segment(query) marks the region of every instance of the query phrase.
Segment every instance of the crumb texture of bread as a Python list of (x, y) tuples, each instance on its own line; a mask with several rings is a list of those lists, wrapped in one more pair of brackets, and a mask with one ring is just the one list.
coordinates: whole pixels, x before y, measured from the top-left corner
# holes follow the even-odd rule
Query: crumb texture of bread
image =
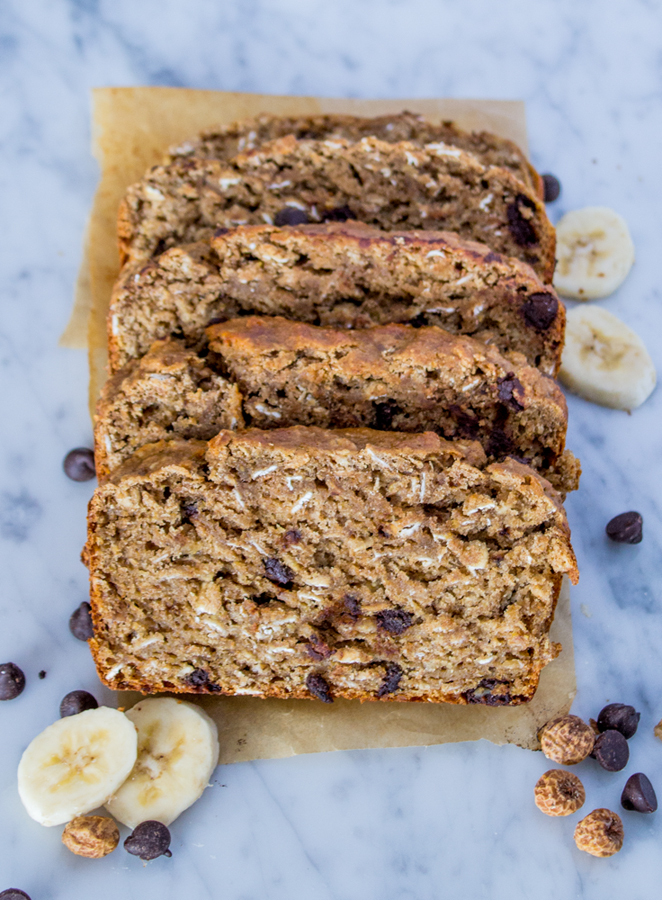
[(559, 368), (565, 328), (565, 310), (552, 288), (543, 284), (526, 264), (450, 233), (426, 232), (383, 232), (354, 222), (289, 227), (263, 226), (238, 227), (209, 241), (173, 248), (148, 262), (126, 266), (114, 288), (108, 319), (110, 364), (112, 373), (148, 351), (154, 340), (180, 336), (191, 346), (201, 346), (206, 325), (245, 314), (278, 315), (312, 324), (348, 328), (394, 323), (439, 326), (452, 333), (469, 335), (504, 352), (516, 351), (546, 374), (555, 375)]
[(194, 440), (161, 442), (143, 447), (98, 487), (90, 504), (88, 542), (83, 556), (90, 570), (95, 636), (90, 642), (100, 676), (112, 688), (290, 698), (416, 700), (499, 705), (523, 703), (533, 696), (541, 670), (559, 651), (547, 636), (563, 574), (578, 577), (566, 519), (557, 492), (531, 468), (513, 461), (488, 464), (480, 444), (459, 440), (448, 442), (431, 433), (408, 434), (360, 429), (338, 430), (297, 427), (270, 431), (223, 431), (208, 444)]
[(229, 160), (238, 154), (255, 149), (272, 140), (293, 134), (297, 139), (311, 139), (318, 140), (339, 137), (353, 142), (369, 136), (390, 143), (409, 141), (420, 145), (440, 142), (458, 147), (474, 155), (485, 165), (509, 169), (521, 181), (530, 186), (542, 199), (544, 195), (543, 180), (514, 142), (486, 131), (470, 132), (461, 129), (451, 121), (432, 123), (420, 115), (405, 111), (391, 116), (361, 117), (344, 115), (296, 116), (278, 116), (266, 114), (247, 120), (206, 130), (194, 140), (190, 140), (170, 149), (163, 164), (189, 158)]
[(322, 140), (298, 140), (290, 134), (228, 160), (187, 158), (150, 170), (141, 181), (129, 188), (119, 211), (118, 232), (121, 261), (146, 261), (169, 247), (210, 238), (216, 229), (263, 223), (286, 224), (354, 219), (387, 230), (448, 230), (489, 246), (493, 251), (515, 257), (531, 265), (544, 282), (551, 283), (555, 262), (555, 233), (538, 194), (505, 168), (483, 165), (475, 156), (456, 146), (436, 142), (420, 146), (407, 141), (391, 144), (368, 136), (353, 144), (342, 138)]

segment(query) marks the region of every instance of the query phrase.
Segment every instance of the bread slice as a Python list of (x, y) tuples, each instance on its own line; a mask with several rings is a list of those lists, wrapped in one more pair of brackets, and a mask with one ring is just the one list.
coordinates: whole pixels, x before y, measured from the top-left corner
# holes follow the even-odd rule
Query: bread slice
[(242, 314), (282, 315), (290, 319), (331, 326), (358, 327), (395, 322), (438, 325), (455, 334), (466, 334), (496, 346), (502, 352), (513, 350), (524, 354), (530, 364), (553, 376), (559, 368), (564, 335), (565, 310), (551, 287), (543, 285), (528, 266), (447, 232), (385, 232), (352, 222), (289, 227), (263, 226), (240, 227), (205, 242), (171, 249), (147, 264), (127, 265), (115, 287), (110, 304), (108, 329), (111, 372), (116, 371), (130, 359), (143, 355), (155, 340), (179, 335), (193, 346), (201, 341), (205, 327), (213, 320), (223, 320)]
[(353, 218), (389, 231), (405, 229), (448, 230), (488, 245), (493, 251), (513, 256), (531, 265), (544, 282), (551, 283), (555, 262), (555, 233), (538, 195), (504, 168), (485, 166), (462, 149), (441, 143), (418, 146), (409, 142), (390, 144), (370, 137), (353, 144), (344, 139), (299, 141), (289, 135), (228, 161), (189, 159), (151, 169), (139, 183), (129, 188), (119, 211), (118, 229), (121, 262), (145, 260), (175, 245), (207, 239), (216, 229), (262, 223), (283, 225)]
[(279, 317), (245, 317), (209, 327), (209, 352), (203, 359), (180, 341), (157, 341), (140, 361), (133, 360), (106, 383), (97, 407), (95, 430), (96, 473), (101, 480), (143, 444), (177, 437), (211, 439), (221, 428), (238, 429), (245, 423), (263, 429), (300, 425), (340, 428), (361, 426), (407, 432), (433, 431), (449, 439), (460, 437), (478, 440), (492, 462), (511, 455), (539, 470), (561, 494), (578, 488), (580, 464), (565, 446), (567, 411), (564, 395), (554, 381), (528, 365), (519, 353), (503, 357), (495, 350), (469, 338), (452, 335), (434, 326), (417, 329), (406, 325), (389, 325), (357, 330), (333, 329), (292, 322)]
[(367, 137), (374, 137), (389, 143), (408, 141), (421, 145), (429, 143), (444, 143), (458, 147), (474, 155), (485, 165), (508, 169), (521, 181), (528, 185), (540, 198), (545, 199), (542, 179), (515, 142), (486, 131), (468, 132), (458, 127), (451, 121), (432, 123), (420, 115), (404, 111), (400, 114), (374, 117), (362, 117), (343, 115), (296, 116), (277, 116), (265, 114), (227, 126), (220, 126), (204, 131), (197, 138), (170, 148), (164, 164), (189, 158), (228, 160), (240, 153), (255, 149), (272, 140), (292, 134), (295, 138), (317, 140), (338, 137), (354, 142)]
[(559, 650), (547, 637), (563, 575), (578, 577), (565, 516), (557, 493), (534, 470), (513, 461), (488, 465), (478, 443), (447, 442), (430, 433), (409, 435), (365, 430), (337, 431), (301, 427), (271, 431), (222, 432), (210, 443), (167, 441), (142, 448), (97, 489), (90, 504), (88, 538), (84, 558), (90, 570), (94, 638), (90, 642), (100, 677), (111, 688), (288, 698), (413, 700), (496, 705), (521, 703), (533, 697), (541, 669)]

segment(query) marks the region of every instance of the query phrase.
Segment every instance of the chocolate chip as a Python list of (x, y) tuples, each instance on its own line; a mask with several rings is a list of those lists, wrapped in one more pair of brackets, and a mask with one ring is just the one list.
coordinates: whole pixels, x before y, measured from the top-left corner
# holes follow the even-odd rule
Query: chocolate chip
[(621, 543), (636, 544), (642, 542), (643, 532), (643, 519), (640, 513), (634, 511), (630, 511), (618, 515), (610, 520), (607, 525), (605, 530), (609, 538), (613, 541)]
[(601, 766), (608, 771), (619, 771), (625, 767), (629, 758), (629, 747), (626, 739), (619, 731), (613, 730), (603, 731), (596, 739), (591, 756), (596, 759)]
[(263, 560), (265, 570), (265, 575), (271, 581), (282, 586), (289, 587), (292, 585), (294, 578), (294, 572), (286, 565), (274, 557)]
[(300, 542), (302, 538), (301, 532), (297, 529), (290, 529), (284, 534), (283, 539), (284, 543), (287, 545), (295, 544)]
[(78, 714), (84, 711), (98, 708), (98, 702), (89, 692), (82, 690), (74, 690), (66, 695), (61, 702), (60, 707), (60, 717), (63, 718)]
[(380, 698), (397, 690), (404, 673), (402, 669), (397, 663), (389, 662), (386, 666), (386, 673), (383, 678), (380, 686), (377, 692), (377, 698)]
[(147, 861), (163, 856), (169, 857), (172, 855), (169, 849), (171, 837), (168, 827), (157, 821), (150, 820), (140, 823), (124, 842), (124, 847), (129, 853)]
[(656, 795), (652, 785), (650, 781), (644, 773), (635, 773), (627, 781), (621, 796), (621, 805), (627, 810), (645, 813), (651, 813), (657, 810), (658, 805)]
[(41, 680), (45, 679), (47, 675), (47, 672), (44, 670), (40, 670), (38, 674), (38, 678)]
[(507, 210), (507, 215), (509, 228), (513, 238), (518, 245), (525, 247), (535, 245), (538, 241), (537, 235), (532, 223), (529, 218), (523, 215), (522, 208), (535, 212), (535, 203), (529, 198), (522, 194), (518, 194), (514, 202), (508, 205)]
[(603, 732), (609, 730), (615, 730), (620, 732), (627, 740), (636, 733), (641, 714), (635, 711), (634, 707), (625, 704), (613, 703), (604, 707), (599, 714), (597, 722), (598, 731)]
[(510, 704), (512, 701), (508, 688), (510, 687), (509, 683), (492, 678), (484, 678), (479, 683), (476, 688), (471, 689), (464, 694), (467, 704), (482, 704), (490, 706), (498, 706)]
[(394, 635), (400, 635), (412, 625), (413, 621), (413, 615), (398, 607), (392, 609), (388, 609), (378, 612), (376, 615), (379, 627)]
[(10, 888), (0, 892), (0, 900), (31, 900), (30, 896), (25, 892), (19, 889), (14, 888)]
[(345, 206), (334, 208), (323, 212), (323, 221), (332, 221), (343, 222), (349, 220), (356, 220), (356, 216), (346, 204)]
[(548, 173), (541, 175), (544, 185), (544, 201), (547, 203), (554, 202), (560, 196), (561, 190), (561, 185), (558, 179), (553, 174)]
[(212, 682), (211, 682), (209, 673), (203, 669), (198, 668), (184, 678), (183, 681), (189, 686), (198, 690), (204, 689), (209, 692), (221, 692), (222, 688), (218, 685)]
[(229, 229), (227, 228), (221, 227), (217, 229), (216, 229), (214, 233), (214, 237), (220, 237), (228, 233)]
[(12, 700), (19, 696), (25, 688), (25, 676), (22, 670), (12, 662), (9, 662), (4, 664), (0, 664), (0, 700)]
[(318, 638), (312, 637), (307, 646), (307, 652), (310, 657), (315, 660), (318, 661), (328, 658), (333, 651), (326, 642)]
[(82, 641), (86, 641), (94, 636), (93, 623), (91, 613), (91, 605), (87, 602), (83, 602), (71, 615), (69, 621), (69, 628), (74, 637)]
[(63, 467), (66, 475), (72, 480), (79, 482), (84, 482), (93, 479), (96, 475), (94, 455), (93, 451), (88, 448), (75, 448), (66, 455), (63, 462)]
[(344, 606), (351, 617), (358, 618), (361, 614), (361, 603), (359, 598), (354, 595), (346, 594), (343, 599)]
[(287, 206), (277, 212), (274, 218), (274, 224), (279, 227), (286, 226), (294, 226), (309, 223), (309, 216), (305, 211), (291, 206)]
[(556, 319), (559, 306), (559, 302), (557, 298), (551, 294), (547, 293), (536, 293), (529, 296), (522, 305), (522, 312), (526, 322), (538, 331), (546, 331)]
[(499, 400), (511, 409), (517, 411), (524, 409), (524, 405), (520, 401), (516, 395), (517, 394), (524, 400), (524, 388), (520, 382), (511, 371), (506, 377), (497, 379)]
[(387, 430), (391, 429), (394, 417), (402, 413), (402, 409), (393, 399), (378, 403), (373, 403), (374, 416), (373, 423), (373, 427), (378, 430)]
[(316, 673), (310, 673), (306, 678), (306, 687), (314, 697), (326, 703), (333, 702), (328, 683), (322, 676)]

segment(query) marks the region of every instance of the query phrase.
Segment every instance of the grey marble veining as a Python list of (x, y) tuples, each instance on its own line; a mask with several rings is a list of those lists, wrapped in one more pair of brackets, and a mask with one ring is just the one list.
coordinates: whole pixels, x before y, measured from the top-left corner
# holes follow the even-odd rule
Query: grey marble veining
[[(575, 850), (571, 833), (581, 813), (564, 820), (547, 819), (532, 805), (533, 784), (548, 765), (540, 754), (482, 743), (415, 749), (327, 754), (220, 768), (204, 798), (173, 825), (173, 858), (144, 865), (121, 850), (96, 863), (71, 856), (59, 843), (59, 829), (43, 829), (26, 816), (17, 797), (14, 770), (28, 740), (54, 719), (63, 693), (85, 687), (104, 699), (86, 647), (68, 634), (67, 617), (86, 595), (86, 573), (79, 560), (91, 487), (66, 481), (60, 468), (66, 450), (90, 442), (85, 354), (56, 346), (69, 312), (85, 222), (98, 172), (89, 152), (89, 91), (92, 86), (148, 84), (335, 96), (471, 96), (526, 99), (533, 162), (560, 177), (564, 192), (550, 214), (589, 204), (612, 206), (628, 219), (638, 260), (623, 288), (601, 303), (643, 335), (658, 369), (662, 370), (662, 299), (659, 285), (662, 127), (661, 4), (655, 0), (630, 0), (629, 4), (586, 2), (451, 0), (188, 0), (58, 0), (5, 0), (0, 6), (0, 301), (0, 554), (0, 660), (13, 659), (25, 669), (29, 683), (21, 698), (0, 708), (0, 888), (20, 886), (36, 900), (215, 898), (436, 900), (440, 898), (645, 898), (656, 897), (662, 877), (662, 812), (651, 816), (623, 813), (627, 844), (611, 860), (595, 860)], [(602, 409), (570, 396), (569, 444), (585, 465), (581, 489), (567, 501), (582, 578), (572, 593), (579, 691), (574, 710), (587, 718), (611, 700), (633, 702), (643, 713), (626, 772), (610, 776), (590, 760), (578, 768), (589, 795), (583, 813), (601, 805), (616, 809), (627, 774), (645, 770), (662, 795), (662, 746), (651, 733), (662, 712), (659, 649), (662, 645), (662, 391), (632, 415)], [(635, 548), (610, 545), (603, 534), (610, 516), (633, 507), (645, 516), (645, 541)]]

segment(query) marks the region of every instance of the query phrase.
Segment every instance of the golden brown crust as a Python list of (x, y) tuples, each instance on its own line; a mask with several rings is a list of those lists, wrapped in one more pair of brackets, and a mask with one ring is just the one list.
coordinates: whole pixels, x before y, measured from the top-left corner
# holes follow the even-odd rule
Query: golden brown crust
[(386, 230), (411, 229), (436, 230), (444, 228), (489, 245), (495, 251), (522, 259), (533, 267), (545, 283), (551, 283), (555, 261), (555, 234), (538, 195), (506, 169), (482, 165), (475, 157), (458, 148), (436, 142), (421, 147), (409, 142), (389, 144), (370, 137), (353, 144), (340, 138), (326, 141), (297, 140), (291, 135), (270, 142), (253, 151), (225, 162), (192, 158), (153, 169), (128, 190), (122, 212), (119, 237), (121, 262), (145, 260), (169, 246), (208, 238), (215, 229), (276, 221), (283, 211), (293, 207), (313, 222), (335, 217), (354, 218)]

